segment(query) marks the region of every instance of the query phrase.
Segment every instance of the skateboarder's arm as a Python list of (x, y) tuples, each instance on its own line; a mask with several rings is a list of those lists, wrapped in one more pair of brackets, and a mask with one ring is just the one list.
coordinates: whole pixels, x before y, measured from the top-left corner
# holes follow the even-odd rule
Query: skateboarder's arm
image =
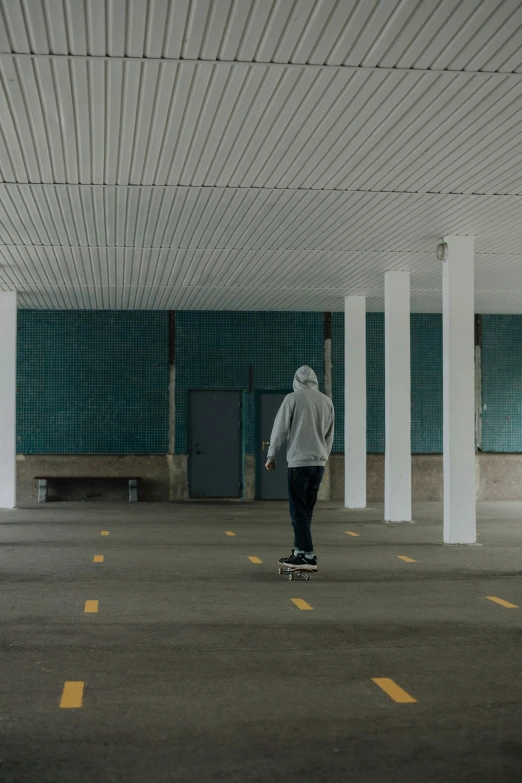
[(292, 403), (286, 397), (276, 416), (272, 430), (270, 444), (267, 457), (268, 462), (275, 462), (275, 457), (287, 440), (291, 424), (293, 411)]
[(325, 437), (328, 457), (330, 454), (332, 449), (334, 436), (334, 419), (335, 419), (333, 406), (332, 405), (331, 416), (331, 422), (328, 430)]

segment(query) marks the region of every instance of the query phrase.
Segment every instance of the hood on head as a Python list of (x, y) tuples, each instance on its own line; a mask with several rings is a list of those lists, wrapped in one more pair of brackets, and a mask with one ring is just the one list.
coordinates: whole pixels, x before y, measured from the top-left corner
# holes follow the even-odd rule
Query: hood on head
[(303, 390), (318, 390), (318, 381), (315, 372), (308, 366), (305, 365), (300, 367), (295, 374), (293, 385), (294, 391)]

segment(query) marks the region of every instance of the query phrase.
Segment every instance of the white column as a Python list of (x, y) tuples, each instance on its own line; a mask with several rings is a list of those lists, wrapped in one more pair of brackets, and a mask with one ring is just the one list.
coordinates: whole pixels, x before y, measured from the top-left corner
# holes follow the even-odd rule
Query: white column
[(474, 419), (475, 412), (474, 397), (474, 236), (449, 236), (444, 239), (448, 246), (448, 258), (443, 264), (443, 427), (444, 461), (444, 542), (450, 544), (471, 544), (476, 542), (475, 460)]
[(16, 504), (16, 350), (17, 328), (17, 310), (16, 293), (12, 292), (0, 293), (0, 470), (0, 508), (14, 508)]
[(366, 468), (367, 452), (366, 429), (366, 296), (347, 296), (345, 300), (345, 419), (344, 423), (345, 457), (345, 508), (366, 508)]
[(410, 272), (399, 271), (385, 273), (385, 423), (386, 435), (385, 458), (385, 522), (411, 522), (411, 389), (410, 364)]

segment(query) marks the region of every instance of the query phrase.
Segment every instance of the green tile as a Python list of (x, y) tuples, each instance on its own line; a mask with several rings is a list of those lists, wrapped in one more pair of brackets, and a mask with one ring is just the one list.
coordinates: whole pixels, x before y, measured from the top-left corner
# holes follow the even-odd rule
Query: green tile
[(29, 310), (18, 312), (17, 449), (22, 453), (92, 454), (97, 453), (166, 453), (168, 441), (168, 315), (162, 312), (118, 311), (42, 311)]

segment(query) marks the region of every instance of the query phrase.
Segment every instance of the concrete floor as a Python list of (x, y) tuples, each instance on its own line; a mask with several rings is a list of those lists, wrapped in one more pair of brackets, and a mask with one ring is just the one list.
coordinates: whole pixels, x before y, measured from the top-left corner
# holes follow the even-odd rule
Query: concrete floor
[[(490, 595), (522, 607), (522, 503), (482, 504), (479, 508), (480, 547), (441, 547), (441, 506), (433, 503), (415, 507), (416, 525), (384, 526), (379, 510), (349, 513), (332, 503), (319, 506), (314, 527), (321, 572), (310, 582), (289, 582), (277, 575), (277, 559), (290, 551), (291, 538), (284, 504), (56, 504), (0, 514), (1, 641), (0, 780), (4, 783), (110, 783), (200, 783), (208, 781), (267, 781), (296, 777), (308, 782), (522, 781), (522, 741), (521, 608), (507, 608), (485, 598)], [(65, 681), (84, 682), (82, 707), (60, 708)], [(417, 702), (397, 704), (372, 678), (390, 678)], [(99, 600), (98, 613), (84, 613), (86, 600)], [(302, 598), (313, 610), (300, 610), (290, 599)], [(104, 563), (93, 563), (94, 555), (104, 555)]]

